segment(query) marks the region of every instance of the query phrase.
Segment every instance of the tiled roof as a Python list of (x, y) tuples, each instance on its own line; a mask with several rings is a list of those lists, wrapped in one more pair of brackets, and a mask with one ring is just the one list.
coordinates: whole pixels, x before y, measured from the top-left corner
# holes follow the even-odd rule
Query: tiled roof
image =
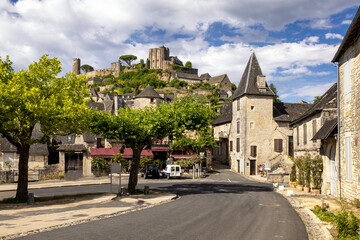
[(201, 81), (200, 76), (199, 78), (197, 74), (193, 74), (180, 72), (174, 72), (173, 74), (172, 72), (172, 77), (180, 78), (183, 79), (194, 80)]
[(337, 83), (336, 83), (332, 85), (332, 87), (326, 92), (325, 92), (317, 102), (303, 114), (296, 119), (291, 123), (292, 125), (297, 123), (308, 117), (320, 112), (324, 109), (329, 108), (336, 108), (337, 106)]
[(135, 98), (158, 98), (162, 99), (162, 97), (148, 84), (146, 88), (141, 91)]
[(222, 107), (220, 116), (217, 117), (212, 123), (213, 126), (222, 125), (220, 124), (230, 123), (232, 119), (232, 103), (228, 103), (230, 104), (226, 104)]
[(326, 139), (334, 130), (337, 132), (336, 125), (337, 127), (337, 118), (330, 120), (325, 122), (324, 124), (314, 136), (312, 139), (313, 140), (321, 139), (322, 140)]
[(341, 57), (349, 47), (353, 45), (355, 41), (359, 38), (360, 34), (360, 30), (359, 32), (360, 26), (360, 8), (359, 8), (351, 24), (350, 24), (349, 28), (344, 37), (341, 44), (338, 49), (335, 55), (332, 60), (332, 62), (338, 62)]
[(258, 87), (257, 86), (257, 76), (263, 76), (260, 66), (256, 57), (255, 53), (252, 53), (241, 79), (238, 87), (234, 93), (232, 100), (233, 99), (234, 100), (246, 94), (251, 95), (273, 96), (274, 94), (266, 84), (266, 86), (265, 91), (260, 91)]
[(15, 152), (17, 151), (16, 147), (9, 142), (6, 138), (0, 138), (0, 152)]
[(214, 76), (216, 77), (211, 77), (209, 80), (209, 84), (214, 84), (219, 83), (224, 80), (227, 76), (227, 74), (222, 74), (224, 75)]
[(207, 80), (211, 78), (211, 75), (208, 73), (204, 73), (206, 74), (201, 74), (200, 77), (201, 80)]
[(29, 155), (49, 155), (49, 153), (47, 144), (36, 143), (32, 145), (31, 146), (29, 151)]
[(63, 144), (56, 150), (63, 151), (85, 151), (88, 149), (82, 144)]
[(294, 120), (304, 113), (311, 107), (313, 106), (312, 104), (302, 103), (281, 103), (283, 102), (278, 103), (274, 102), (273, 105), (273, 117), (275, 121), (285, 121), (290, 122)]
[(87, 103), (87, 106), (92, 109), (100, 111), (104, 111), (105, 109), (104, 103), (99, 102), (95, 102), (91, 101)]

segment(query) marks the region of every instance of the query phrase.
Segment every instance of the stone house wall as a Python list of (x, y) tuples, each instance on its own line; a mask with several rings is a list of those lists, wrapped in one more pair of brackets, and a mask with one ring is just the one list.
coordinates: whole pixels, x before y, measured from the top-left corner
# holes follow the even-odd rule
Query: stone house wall
[(158, 98), (135, 98), (133, 108), (138, 109), (142, 109), (146, 107), (156, 105), (161, 103), (162, 101), (162, 99)]
[(218, 147), (213, 148), (213, 155), (215, 160), (228, 164), (229, 156), (229, 137), (231, 125), (231, 123), (225, 123), (227, 124), (218, 125), (213, 127), (213, 132), (216, 143)]
[(220, 85), (219, 86), (220, 90), (223, 90), (227, 92), (232, 90), (232, 84), (227, 76), (226, 76), (224, 80), (220, 82)]
[[(323, 152), (322, 156), (323, 162), (323, 182), (321, 190), (322, 194), (330, 195), (331, 193), (331, 162), (330, 164), (331, 152), (332, 150), (335, 151), (335, 163), (336, 169), (337, 171), (338, 167), (338, 148), (336, 139), (333, 137), (331, 137), (324, 140), (322, 146), (323, 144)], [(336, 181), (336, 187), (337, 191), (339, 189), (338, 185), (338, 181)], [(336, 171), (336, 177), (337, 179), (338, 172)], [(335, 195), (338, 196), (338, 192), (336, 192)]]
[[(339, 63), (339, 73), (340, 113), (340, 138), (339, 142), (340, 146), (341, 172), (341, 196), (349, 200), (353, 200), (355, 198), (359, 199), (360, 193), (360, 149), (359, 145), (360, 131), (360, 57), (359, 53), (360, 49), (360, 40), (358, 39), (341, 57)], [(345, 58), (351, 53), (350, 64), (351, 62), (351, 92), (349, 97), (344, 97), (344, 68)], [(351, 178), (347, 180), (346, 175), (345, 150), (345, 138), (350, 138), (351, 144)]]

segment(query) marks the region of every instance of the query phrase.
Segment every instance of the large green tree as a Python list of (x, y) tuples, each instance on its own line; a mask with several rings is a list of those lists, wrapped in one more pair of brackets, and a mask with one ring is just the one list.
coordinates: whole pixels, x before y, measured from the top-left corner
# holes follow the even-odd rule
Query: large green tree
[(119, 61), (120, 60), (124, 62), (129, 66), (131, 66), (131, 64), (135, 59), (136, 61), (137, 57), (133, 55), (123, 55), (119, 57)]
[[(60, 61), (56, 58), (49, 58), (45, 54), (40, 60), (29, 65), (28, 69), (15, 72), (8, 57), (4, 60), (0, 59), (0, 134), (8, 140), (11, 144), (15, 146), (20, 154), (18, 167), (19, 171), (18, 185), (16, 195), (17, 201), (26, 201), (28, 192), (28, 162), (30, 146), (35, 143), (45, 143), (51, 135), (62, 133), (79, 133), (85, 129), (88, 110), (84, 99), (88, 94), (86, 86), (83, 84), (84, 78), (78, 77), (71, 73), (68, 74), (64, 77), (56, 77), (61, 71), (61, 66)], [(36, 124), (40, 124), (43, 137), (36, 139), (32, 136), (34, 128)]]
[(85, 64), (80, 67), (80, 68), (83, 72), (87, 73), (95, 70), (94, 69), (92, 66), (91, 66), (87, 64)]
[(269, 87), (272, 91), (274, 93), (273, 100), (275, 102), (282, 102), (279, 98), (278, 93), (277, 95), (278, 91), (273, 83), (271, 83)]

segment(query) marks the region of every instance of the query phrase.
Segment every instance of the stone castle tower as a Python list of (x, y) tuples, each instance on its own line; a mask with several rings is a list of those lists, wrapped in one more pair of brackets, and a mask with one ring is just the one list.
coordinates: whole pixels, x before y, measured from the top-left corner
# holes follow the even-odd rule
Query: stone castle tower
[(73, 73), (75, 73), (77, 75), (81, 74), (80, 73), (80, 58), (73, 58), (72, 64), (73, 68)]
[(159, 48), (153, 48), (149, 49), (149, 55), (150, 65), (150, 69), (165, 69), (166, 67), (166, 62), (164, 61), (170, 61), (169, 57), (170, 52), (169, 49), (163, 46)]

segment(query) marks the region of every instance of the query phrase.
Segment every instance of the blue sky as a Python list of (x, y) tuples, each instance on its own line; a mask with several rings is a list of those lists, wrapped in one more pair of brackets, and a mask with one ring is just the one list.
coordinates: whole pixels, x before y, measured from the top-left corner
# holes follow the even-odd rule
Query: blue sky
[(341, 1), (335, 0), (240, 0), (182, 0), (176, 1), (154, 0), (150, 1), (142, 0), (133, 1), (113, 0), (21, 0), (17, 1), (1, 0), (0, 5), (0, 54), (2, 58), (9, 54), (16, 70), (25, 68), (33, 61), (37, 60), (45, 53), (59, 58), (63, 65), (63, 73), (71, 71), (72, 57), (80, 57), (82, 64), (89, 64), (97, 68), (106, 68), (121, 55), (133, 54), (143, 59), (148, 58), (148, 49), (164, 45), (170, 48), (170, 54), (178, 57), (185, 62), (189, 60), (199, 69), (199, 74), (208, 72), (212, 76), (226, 73), (234, 84), (238, 85), (252, 50), (256, 53), (264, 75), (266, 75), (268, 83), (274, 83), (278, 90), (281, 100), (288, 102), (296, 102), (302, 100), (312, 101), (315, 96), (323, 94), (336, 80), (336, 68), (330, 63), (358, 8), (359, 2), (354, 0)]

